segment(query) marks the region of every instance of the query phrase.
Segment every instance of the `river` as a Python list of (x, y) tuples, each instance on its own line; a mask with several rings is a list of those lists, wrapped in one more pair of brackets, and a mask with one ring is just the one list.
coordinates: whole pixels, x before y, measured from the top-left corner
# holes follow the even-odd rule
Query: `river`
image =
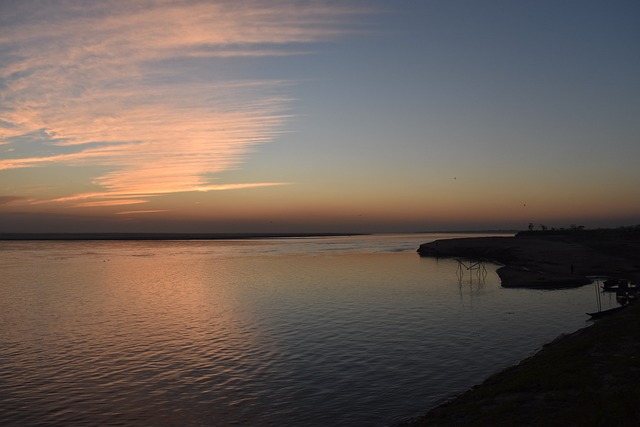
[[(385, 426), (420, 414), (500, 370), (530, 355), (560, 334), (574, 331), (588, 324), (585, 312), (597, 309), (594, 286), (550, 291), (502, 288), (491, 263), (479, 271), (459, 270), (456, 260), (421, 258), (414, 252), (422, 242), (459, 235), (406, 234), (334, 237), (209, 241), (0, 241), (0, 425), (9, 425), (256, 426)], [(604, 308), (616, 303), (605, 298)]]

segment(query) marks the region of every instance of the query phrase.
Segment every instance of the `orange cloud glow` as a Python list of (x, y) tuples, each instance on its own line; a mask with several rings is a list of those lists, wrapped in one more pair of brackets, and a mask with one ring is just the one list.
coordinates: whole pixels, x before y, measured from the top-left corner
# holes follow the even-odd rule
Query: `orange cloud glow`
[(96, 172), (92, 180), (102, 191), (69, 195), (47, 201), (72, 202), (84, 200), (75, 207), (110, 206), (147, 202), (149, 196), (178, 192), (222, 190), (277, 185), (282, 183), (211, 184), (211, 175), (238, 167), (256, 145), (270, 141), (283, 131), (291, 99), (282, 93), (288, 82), (268, 80), (237, 80), (194, 65), (179, 65), (186, 59), (206, 60), (209, 67), (219, 58), (275, 56), (300, 54), (299, 44), (328, 40), (344, 33), (339, 22), (355, 11), (340, 7), (288, 2), (212, 2), (186, 1), (170, 2), (149, 0), (133, 2), (71, 2), (62, 7), (4, 10), (11, 25), (0, 33), (0, 46), (12, 53), (11, 60), (1, 63), (0, 78), (7, 82), (4, 92), (0, 132), (0, 144), (9, 145), (12, 154), (25, 137), (41, 132), (46, 140), (37, 147), (0, 160), (0, 170), (58, 165), (100, 167), (109, 171)]

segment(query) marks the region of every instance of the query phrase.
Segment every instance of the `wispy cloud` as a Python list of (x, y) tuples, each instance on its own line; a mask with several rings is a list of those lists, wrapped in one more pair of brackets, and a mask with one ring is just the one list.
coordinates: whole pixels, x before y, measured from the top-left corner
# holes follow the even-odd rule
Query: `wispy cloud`
[[(43, 201), (30, 201), (30, 204), (38, 204), (54, 202), (57, 203), (67, 203), (72, 202), (77, 207), (89, 207), (112, 206), (135, 204), (146, 202), (148, 198), (164, 194), (179, 192), (202, 192), (232, 190), (286, 185), (289, 183), (273, 182), (261, 182), (259, 183), (210, 184), (188, 187), (189, 186), (179, 187), (177, 185), (165, 186), (161, 186), (144, 191), (132, 184), (131, 188), (122, 191), (114, 190), (106, 192), (94, 192), (74, 194), (70, 196), (61, 197)], [(85, 201), (87, 200), (96, 200), (94, 201)]]
[(132, 199), (127, 200), (105, 200), (85, 202), (79, 203), (74, 206), (79, 207), (94, 207), (115, 206), (128, 205), (144, 203), (146, 202), (146, 200)]
[(155, 210), (145, 210), (131, 211), (127, 211), (115, 212), (116, 215), (133, 215), (150, 214), (166, 212), (166, 210), (157, 209)]
[(18, 203), (23, 203), (27, 200), (22, 197), (14, 196), (0, 196), (0, 205), (8, 205)]
[[(0, 113), (0, 143), (6, 147), (0, 161), (0, 170), (56, 165), (104, 166), (110, 171), (96, 175), (92, 181), (103, 190), (60, 198), (56, 202), (78, 202), (76, 206), (109, 206), (144, 202), (154, 195), (190, 191), (206, 191), (274, 185), (281, 183), (255, 183), (211, 185), (212, 175), (238, 166), (255, 145), (269, 141), (283, 131), (292, 99), (285, 95), (288, 82), (268, 80), (234, 80), (229, 75), (217, 73), (214, 64), (222, 58), (297, 55), (308, 51), (311, 43), (330, 40), (346, 33), (345, 22), (351, 14), (361, 12), (336, 3), (289, 1), (268, 2), (250, 1), (89, 1), (3, 2), (0, 23), (0, 48), (4, 53), (0, 65), (0, 87), (2, 94)], [(19, 150), (26, 137), (37, 133), (44, 135), (44, 142), (27, 150)]]

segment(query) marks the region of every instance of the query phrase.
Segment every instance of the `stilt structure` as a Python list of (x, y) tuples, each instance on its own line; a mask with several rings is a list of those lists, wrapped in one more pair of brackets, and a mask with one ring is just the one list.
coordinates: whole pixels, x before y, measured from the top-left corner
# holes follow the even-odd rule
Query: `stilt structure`
[(479, 282), (483, 282), (487, 275), (487, 271), (483, 260), (466, 260), (462, 258), (455, 258), (458, 264), (457, 270), (457, 274), (461, 282), (467, 270), (470, 274), (470, 282), (474, 274), (477, 278)]

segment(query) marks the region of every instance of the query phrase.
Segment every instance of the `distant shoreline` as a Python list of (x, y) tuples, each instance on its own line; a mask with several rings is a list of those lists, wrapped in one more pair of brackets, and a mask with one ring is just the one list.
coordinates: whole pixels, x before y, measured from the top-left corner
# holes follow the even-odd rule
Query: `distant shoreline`
[(0, 233), (0, 241), (54, 241), (58, 240), (65, 241), (115, 240), (141, 240), (145, 241), (160, 240), (246, 240), (255, 239), (288, 238), (329, 237), (363, 236), (375, 234), (511, 234), (516, 232), (512, 230), (485, 230), (483, 231), (430, 231), (387, 233), (343, 233), (333, 232), (319, 233), (315, 232), (305, 233), (127, 233), (98, 232), (94, 233)]
[(254, 239), (287, 238), (326, 237), (336, 237), (347, 236), (366, 235), (366, 233), (0, 233), (0, 241), (50, 241), (54, 240), (69, 241), (112, 240), (141, 240), (145, 241), (156, 240), (245, 240)]

